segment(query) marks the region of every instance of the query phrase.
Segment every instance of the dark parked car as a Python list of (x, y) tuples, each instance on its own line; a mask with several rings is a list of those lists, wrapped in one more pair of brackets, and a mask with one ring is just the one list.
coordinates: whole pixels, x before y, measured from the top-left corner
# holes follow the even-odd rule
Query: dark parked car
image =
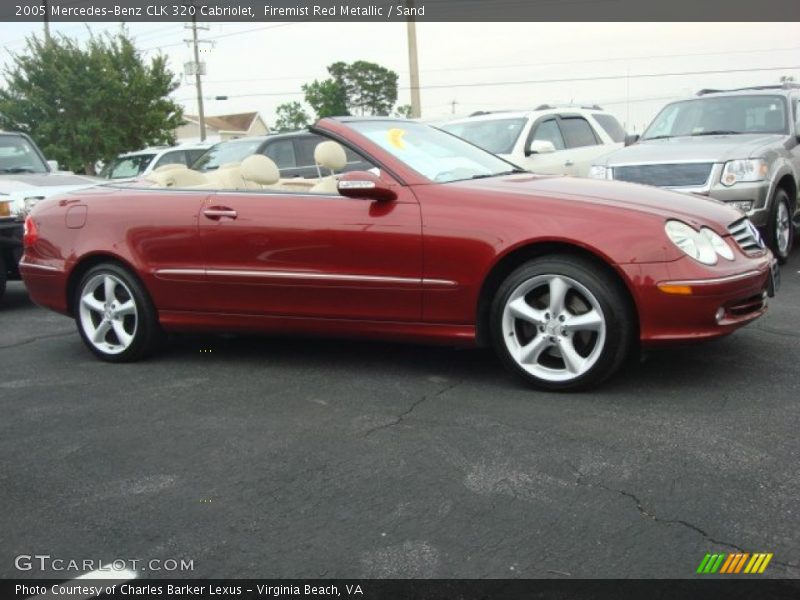
[[(279, 169), (281, 178), (316, 178), (321, 176), (314, 159), (315, 148), (324, 138), (307, 131), (242, 138), (221, 142), (213, 146), (192, 165), (191, 169), (203, 172), (214, 170), (225, 164), (239, 162), (252, 154), (262, 154), (273, 160)], [(359, 170), (369, 168), (360, 157), (349, 149), (345, 149), (348, 164), (342, 171)]]

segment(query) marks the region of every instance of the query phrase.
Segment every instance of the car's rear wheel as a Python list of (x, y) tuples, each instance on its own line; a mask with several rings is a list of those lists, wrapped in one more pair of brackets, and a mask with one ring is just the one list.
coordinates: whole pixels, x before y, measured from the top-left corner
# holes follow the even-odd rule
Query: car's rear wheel
[(784, 264), (788, 258), (794, 242), (794, 227), (792, 219), (790, 198), (784, 188), (778, 188), (773, 199), (767, 231), (767, 243), (780, 264)]
[(156, 312), (148, 295), (139, 281), (121, 266), (111, 263), (106, 263), (91, 268), (81, 279), (75, 300), (75, 316), (79, 332), (85, 344), (99, 358), (112, 362), (125, 362), (137, 360), (150, 354), (156, 349), (161, 337)]
[(505, 364), (535, 387), (547, 390), (576, 390), (596, 385), (612, 375), (621, 365), (632, 348), (634, 328), (633, 308), (618, 280), (591, 261), (567, 255), (558, 255), (532, 260), (512, 272), (500, 287), (492, 305), (490, 326), (495, 349)]

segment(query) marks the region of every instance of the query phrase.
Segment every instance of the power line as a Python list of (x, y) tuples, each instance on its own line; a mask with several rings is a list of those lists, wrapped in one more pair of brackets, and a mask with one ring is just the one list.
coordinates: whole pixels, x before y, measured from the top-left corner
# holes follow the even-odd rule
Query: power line
[[(419, 89), (440, 89), (478, 87), (495, 87), (499, 86), (578, 82), (646, 78), (679, 76), (723, 74), (749, 72), (772, 71), (783, 71), (800, 69), (800, 66), (782, 66), (780, 67), (769, 67), (738, 69), (690, 71), (659, 73), (647, 73), (584, 77), (530, 80), (507, 81), (497, 82), (479, 82), (448, 84), (421, 85)], [(250, 93), (244, 94), (227, 94), (232, 98), (303, 95), (298, 91), (286, 91), (284, 92)], [(406, 86), (402, 86), (397, 89), (410, 89)]]
[[(477, 66), (427, 69), (420, 69), (421, 73), (451, 72), (460, 71), (488, 70), (510, 68), (558, 66), (577, 64), (631, 60), (647, 60), (661, 58), (675, 58), (740, 54), (795, 51), (800, 50), (800, 46), (795, 47), (717, 52), (689, 53), (683, 54), (639, 56), (635, 57), (614, 57), (583, 60), (565, 61), (542, 63), (535, 63)], [(206, 83), (243, 83), (267, 81), (309, 80), (318, 75), (308, 75), (306, 76), (247, 78), (222, 80), (210, 80)], [(408, 70), (399, 70), (398, 72), (406, 74)]]

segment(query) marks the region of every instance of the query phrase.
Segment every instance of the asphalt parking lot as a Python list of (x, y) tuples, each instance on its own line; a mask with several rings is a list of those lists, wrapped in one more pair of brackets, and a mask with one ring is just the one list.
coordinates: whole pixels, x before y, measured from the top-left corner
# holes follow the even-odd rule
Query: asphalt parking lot
[(12, 283), (0, 309), (0, 497), (0, 577), (35, 577), (44, 573), (16, 570), (13, 559), (20, 554), (45, 554), (66, 559), (192, 559), (194, 571), (145, 573), (140, 576), (355, 578), (360, 577), (502, 578), (507, 577), (691, 577), (706, 552), (774, 552), (765, 576), (800, 578), (800, 475), (800, 325), (800, 249), (782, 270), (783, 286), (765, 318), (726, 339), (694, 348), (654, 352), (593, 393), (562, 395), (530, 391), (506, 374), (490, 352), (351, 341), (202, 336), (176, 337), (162, 354), (145, 363), (117, 366), (98, 362), (84, 349), (70, 320), (31, 305), (21, 283)]

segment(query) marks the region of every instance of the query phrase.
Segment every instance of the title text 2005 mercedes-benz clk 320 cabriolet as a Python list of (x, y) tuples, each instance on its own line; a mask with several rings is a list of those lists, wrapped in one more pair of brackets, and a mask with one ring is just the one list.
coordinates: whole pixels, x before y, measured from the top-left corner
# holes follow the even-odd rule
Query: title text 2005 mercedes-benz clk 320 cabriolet
[[(321, 120), (312, 130), (326, 139), (315, 148), (319, 179), (284, 179), (270, 158), (258, 154), (205, 175), (180, 167), (160, 170), (133, 185), (108, 185), (40, 202), (27, 220), (21, 273), (35, 303), (74, 317), (80, 334), (91, 352), (108, 361), (131, 361), (153, 352), (164, 332), (209, 331), (273, 332), (365, 337), (465, 344), (492, 344), (505, 364), (539, 388), (561, 390), (592, 387), (611, 375), (639, 347), (720, 337), (763, 315), (774, 278), (773, 258), (743, 214), (718, 202), (638, 185), (530, 174), (454, 136), (422, 124), (402, 120), (342, 118)], [(345, 148), (363, 158), (369, 170), (336, 174), (348, 163)]]

